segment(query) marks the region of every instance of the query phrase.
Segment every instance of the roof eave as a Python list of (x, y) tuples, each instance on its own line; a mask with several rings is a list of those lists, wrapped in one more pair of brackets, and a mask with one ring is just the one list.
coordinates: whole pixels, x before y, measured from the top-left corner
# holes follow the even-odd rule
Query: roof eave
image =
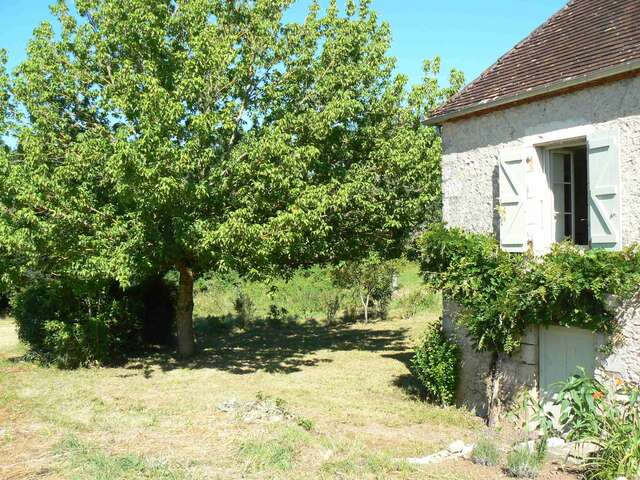
[(588, 84), (634, 71), (640, 69), (640, 59), (635, 59), (614, 66), (601, 69), (582, 75), (566, 79), (556, 82), (529, 89), (519, 93), (476, 104), (451, 112), (439, 115), (435, 115), (429, 118), (424, 122), (428, 125), (440, 125), (446, 122), (459, 118), (481, 113), (484, 111), (506, 106), (513, 103), (519, 103), (539, 97), (552, 95), (584, 84)]

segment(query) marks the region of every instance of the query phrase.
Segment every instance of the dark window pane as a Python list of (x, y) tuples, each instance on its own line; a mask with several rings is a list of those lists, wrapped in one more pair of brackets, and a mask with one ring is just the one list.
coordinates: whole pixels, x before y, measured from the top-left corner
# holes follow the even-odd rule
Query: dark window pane
[(572, 166), (571, 157), (567, 154), (564, 158), (564, 181), (567, 182), (571, 182), (572, 176), (571, 172)]
[(572, 187), (571, 184), (565, 184), (564, 189), (564, 211), (567, 213), (572, 213), (573, 211), (572, 191)]
[(573, 225), (572, 216), (570, 215), (565, 215), (565, 237), (572, 238), (573, 234)]

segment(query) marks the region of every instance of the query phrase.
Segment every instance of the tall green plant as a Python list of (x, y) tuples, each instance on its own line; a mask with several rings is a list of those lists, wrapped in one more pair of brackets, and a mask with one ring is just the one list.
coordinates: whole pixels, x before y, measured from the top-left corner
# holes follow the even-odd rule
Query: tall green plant
[[(23, 118), (13, 132), (19, 143), (14, 156), (0, 154), (0, 248), (12, 262), (13, 279), (33, 270), (81, 282), (110, 278), (125, 287), (144, 277), (174, 269), (178, 271), (177, 322), (179, 352), (186, 357), (195, 351), (192, 316), (194, 279), (202, 272), (235, 269), (245, 275), (268, 274), (278, 269), (360, 257), (370, 250), (397, 252), (417, 225), (437, 215), (440, 196), (439, 162), (441, 145), (434, 129), (423, 124), (425, 113), (461, 86), (462, 76), (454, 71), (451, 88), (441, 89), (436, 81), (439, 62), (425, 64), (426, 82), (409, 92), (406, 77), (394, 74), (395, 62), (388, 54), (391, 38), (388, 25), (380, 22), (367, 1), (347, 1), (343, 13), (332, 0), (324, 13), (315, 0), (303, 22), (284, 22), (283, 16), (294, 0), (76, 0), (76, 16), (63, 0), (52, 7), (60, 27), (44, 23), (37, 28), (10, 86)], [(0, 101), (5, 102), (6, 78), (0, 75)]]
[(614, 480), (622, 477), (632, 479), (640, 476), (640, 388), (636, 385), (625, 382), (618, 378), (600, 381), (581, 374), (574, 376), (561, 384), (555, 402), (560, 409), (560, 416), (558, 420), (560, 430), (566, 434), (569, 440), (580, 443), (585, 442), (595, 445), (596, 449), (585, 459), (586, 477), (591, 480)]
[(440, 325), (431, 325), (425, 334), (422, 340), (416, 348), (411, 363), (411, 370), (420, 381), (424, 388), (428, 399), (442, 405), (451, 405), (454, 400), (459, 378), (460, 347), (447, 337)]

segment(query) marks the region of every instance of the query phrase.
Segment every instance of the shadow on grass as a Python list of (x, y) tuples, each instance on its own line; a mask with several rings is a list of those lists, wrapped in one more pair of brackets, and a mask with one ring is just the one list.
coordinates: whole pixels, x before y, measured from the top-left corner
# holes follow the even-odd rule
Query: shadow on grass
[(348, 324), (330, 325), (321, 325), (313, 321), (299, 323), (291, 319), (279, 322), (258, 321), (243, 329), (234, 328), (237, 322), (232, 316), (198, 319), (196, 323), (199, 353), (189, 360), (176, 359), (172, 351), (159, 351), (133, 361), (126, 368), (141, 371), (147, 379), (152, 375), (153, 366), (157, 366), (163, 370), (211, 368), (238, 374), (248, 374), (260, 371), (272, 373), (291, 373), (332, 360), (312, 355), (322, 351), (343, 351), (398, 352), (406, 349), (406, 341), (407, 329), (381, 329), (372, 324), (365, 326), (360, 324), (358, 328)]
[(407, 369), (407, 373), (396, 376), (391, 383), (402, 390), (411, 398), (418, 400), (424, 400), (426, 397), (426, 393), (424, 387), (416, 377), (411, 372), (411, 361), (415, 353), (412, 351), (405, 351), (383, 355), (384, 357), (394, 359), (404, 364)]

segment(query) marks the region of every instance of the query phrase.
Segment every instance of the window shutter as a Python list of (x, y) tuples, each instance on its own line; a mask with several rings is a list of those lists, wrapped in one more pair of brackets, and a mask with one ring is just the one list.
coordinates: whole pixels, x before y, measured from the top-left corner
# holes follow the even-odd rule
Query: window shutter
[(524, 148), (515, 150), (508, 150), (502, 153), (499, 164), (499, 200), (501, 225), (500, 226), (500, 242), (503, 249), (510, 252), (524, 252), (527, 247), (527, 228), (525, 204), (526, 200), (526, 158)]
[(620, 178), (619, 155), (617, 137), (616, 133), (611, 132), (604, 134), (596, 134), (588, 138), (589, 201), (589, 216), (591, 247), (615, 250), (621, 248), (620, 193)]

